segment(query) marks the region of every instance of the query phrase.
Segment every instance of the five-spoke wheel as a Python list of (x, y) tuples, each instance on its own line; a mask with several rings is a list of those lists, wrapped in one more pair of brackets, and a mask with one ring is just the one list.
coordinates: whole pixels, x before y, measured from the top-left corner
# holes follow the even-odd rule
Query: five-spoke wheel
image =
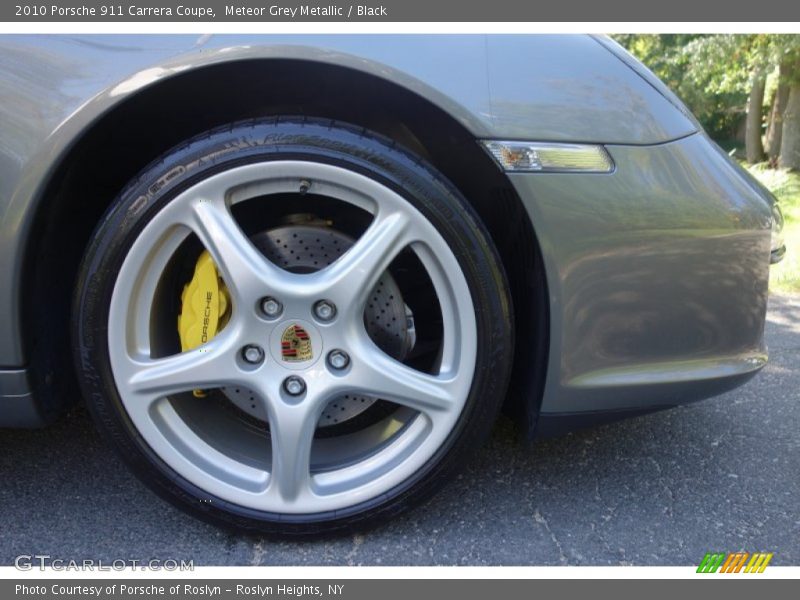
[(283, 120), (233, 126), (198, 138), (145, 173), (113, 205), (85, 259), (78, 299), (78, 358), (84, 388), (98, 422), (144, 479), (167, 496), (214, 520), (262, 531), (305, 533), (338, 528), (393, 512), (428, 493), (487, 432), (505, 389), (511, 351), (507, 293), (495, 253), (483, 229), (459, 194), (432, 168), (374, 136), (342, 126)]

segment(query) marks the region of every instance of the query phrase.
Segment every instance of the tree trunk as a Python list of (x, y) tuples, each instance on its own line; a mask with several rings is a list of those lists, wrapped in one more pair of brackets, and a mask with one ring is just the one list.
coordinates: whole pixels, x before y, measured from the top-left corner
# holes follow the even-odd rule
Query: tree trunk
[(800, 170), (800, 82), (795, 81), (791, 85), (787, 102), (783, 117), (783, 121), (781, 147), (778, 165), (781, 168)]
[(765, 87), (765, 76), (761, 74), (754, 75), (748, 101), (746, 120), (746, 133), (745, 138), (746, 158), (748, 163), (753, 164), (763, 161), (765, 157), (762, 141), (762, 111)]
[(765, 150), (768, 156), (772, 160), (776, 160), (780, 153), (782, 129), (783, 125), (783, 116), (788, 99), (789, 91), (790, 87), (787, 81), (790, 68), (789, 63), (785, 61), (780, 64), (779, 71), (779, 80), (769, 117), (766, 139)]

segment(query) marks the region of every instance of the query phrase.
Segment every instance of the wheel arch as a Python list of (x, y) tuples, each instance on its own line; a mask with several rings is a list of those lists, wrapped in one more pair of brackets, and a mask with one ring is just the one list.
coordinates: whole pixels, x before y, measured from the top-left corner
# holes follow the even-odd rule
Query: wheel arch
[[(75, 137), (59, 155), (31, 204), (33, 214), (23, 254), (22, 299), (22, 332), (35, 395), (46, 418), (56, 416), (70, 397), (78, 397), (72, 371), (64, 365), (71, 348), (69, 337), (70, 298), (81, 257), (103, 213), (125, 184), (149, 163), (176, 144), (202, 131), (235, 120), (281, 114), (305, 115), (349, 122), (388, 136), (429, 161), (456, 185), (483, 219), (501, 255), (512, 289), (518, 342), (508, 410), (530, 432), (539, 406), (547, 364), (548, 328), (546, 280), (539, 246), (530, 218), (508, 180), (475, 141), (480, 134), (456, 104), (435, 94), (427, 97), (390, 73), (385, 77), (351, 67), (306, 59), (262, 58), (213, 63), (188, 70), (179, 70), (139, 88), (129, 84), (123, 97), (92, 119), (77, 113), (69, 119), (84, 126), (75, 127)], [(90, 111), (92, 100), (83, 109)]]

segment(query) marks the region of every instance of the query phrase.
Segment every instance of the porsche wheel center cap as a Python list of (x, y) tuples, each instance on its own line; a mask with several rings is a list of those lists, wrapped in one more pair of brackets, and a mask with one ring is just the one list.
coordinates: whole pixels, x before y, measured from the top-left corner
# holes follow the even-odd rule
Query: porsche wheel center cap
[(322, 338), (315, 326), (306, 321), (294, 319), (279, 324), (272, 332), (270, 343), (270, 350), (276, 362), (286, 368), (298, 370), (307, 368), (315, 363), (323, 351), (322, 344)]

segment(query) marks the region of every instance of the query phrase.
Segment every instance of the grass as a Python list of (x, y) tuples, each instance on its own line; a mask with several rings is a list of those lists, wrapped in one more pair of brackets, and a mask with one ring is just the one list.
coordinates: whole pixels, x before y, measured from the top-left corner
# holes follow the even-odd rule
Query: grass
[(746, 167), (750, 172), (778, 198), (785, 220), (784, 236), (787, 249), (787, 253), (781, 262), (771, 267), (770, 282), (770, 290), (782, 293), (800, 294), (800, 173), (783, 170), (769, 169), (766, 163)]

